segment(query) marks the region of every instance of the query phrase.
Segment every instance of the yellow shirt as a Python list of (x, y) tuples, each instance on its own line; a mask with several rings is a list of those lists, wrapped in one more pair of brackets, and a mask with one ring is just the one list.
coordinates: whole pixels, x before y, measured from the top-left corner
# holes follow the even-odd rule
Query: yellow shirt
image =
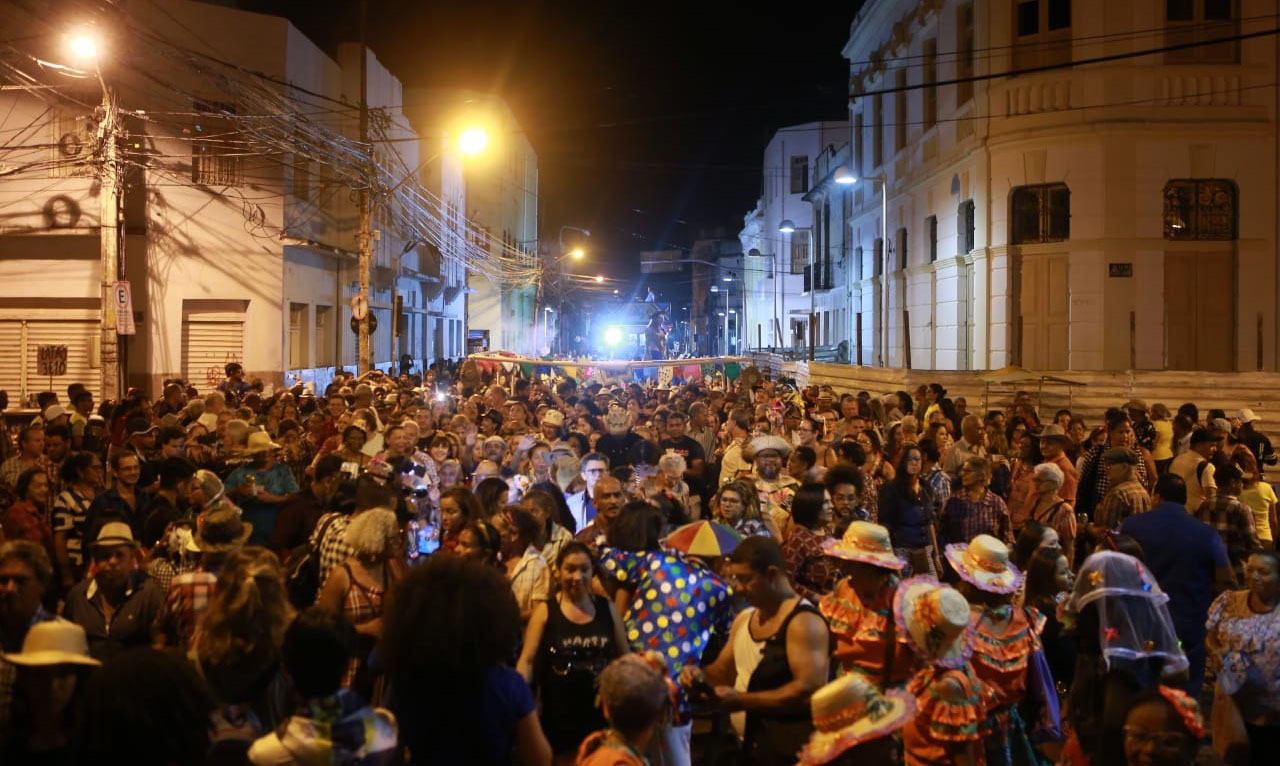
[(1173, 430), (1171, 421), (1165, 420), (1153, 420), (1153, 424), (1155, 428), (1156, 436), (1152, 453), (1152, 459), (1156, 461), (1167, 460), (1173, 458)]
[(1271, 505), (1277, 503), (1277, 496), (1273, 488), (1268, 482), (1260, 480), (1251, 487), (1244, 489), (1239, 496), (1239, 500), (1252, 510), (1259, 539), (1265, 542), (1272, 542), (1273, 534), (1270, 526), (1269, 511)]

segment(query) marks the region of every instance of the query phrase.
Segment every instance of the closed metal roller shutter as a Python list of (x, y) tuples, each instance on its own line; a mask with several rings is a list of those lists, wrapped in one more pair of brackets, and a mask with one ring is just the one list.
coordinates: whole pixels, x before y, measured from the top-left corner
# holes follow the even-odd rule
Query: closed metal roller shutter
[(242, 318), (197, 318), (193, 316), (184, 320), (182, 331), (182, 350), (183, 370), (187, 380), (202, 392), (215, 388), (224, 378), (224, 367), (230, 361), (242, 361), (244, 323)]
[[(35, 391), (52, 390), (59, 394), (60, 400), (66, 403), (66, 388), (69, 384), (77, 382), (84, 384), (93, 394), (96, 401), (100, 401), (101, 373), (96, 352), (99, 329), (98, 323), (85, 320), (28, 320), (26, 365), (28, 373), (28, 387)], [(38, 348), (42, 345), (67, 345), (67, 375), (54, 377), (50, 389), (50, 377), (38, 375)]]
[(23, 370), (22, 324), (21, 320), (0, 320), (0, 389), (7, 391), (11, 408), (23, 406), (22, 374)]

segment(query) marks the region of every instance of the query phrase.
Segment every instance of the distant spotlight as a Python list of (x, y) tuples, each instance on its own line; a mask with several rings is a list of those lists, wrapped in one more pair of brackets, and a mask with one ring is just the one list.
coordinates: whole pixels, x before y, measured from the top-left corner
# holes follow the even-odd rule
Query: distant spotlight
[(446, 394), (442, 391), (438, 391), (435, 397), (436, 401), (442, 402), (446, 400)]
[(604, 337), (605, 344), (611, 347), (616, 347), (623, 341), (623, 334), (621, 329), (617, 327), (609, 327), (605, 330)]
[(598, 275), (595, 277), (595, 281), (600, 284), (601, 284), (605, 281), (605, 277), (602, 275)]
[(613, 292), (614, 295), (618, 295), (619, 294), (619, 290), (618, 289), (614, 289)]

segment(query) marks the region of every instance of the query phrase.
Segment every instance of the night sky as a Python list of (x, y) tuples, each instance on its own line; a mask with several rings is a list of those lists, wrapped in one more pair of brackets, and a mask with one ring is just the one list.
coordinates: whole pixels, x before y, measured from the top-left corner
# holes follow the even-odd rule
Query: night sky
[[(539, 158), (543, 236), (553, 236), (561, 224), (591, 229), (591, 251), (601, 271), (621, 276), (634, 272), (637, 251), (690, 244), (703, 227), (721, 226), (732, 238), (760, 192), (762, 151), (773, 131), (784, 125), (845, 117), (848, 68), (840, 53), (860, 0), (796, 4), (789, 22), (785, 3), (769, 6), (713, 0), (635, 4), (599, 1), (442, 3), (417, 0), (370, 0), (370, 43), (378, 57), (408, 86), (463, 87), (495, 92), (504, 97), (528, 133)], [(355, 0), (320, 0), (307, 3), (247, 0), (239, 6), (285, 16), (326, 49), (356, 34)]]

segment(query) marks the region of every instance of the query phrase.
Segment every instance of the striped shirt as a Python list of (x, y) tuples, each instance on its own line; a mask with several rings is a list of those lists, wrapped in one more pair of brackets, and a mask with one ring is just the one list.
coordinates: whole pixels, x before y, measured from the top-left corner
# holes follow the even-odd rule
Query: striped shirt
[(54, 503), (52, 517), (52, 527), (55, 534), (62, 533), (66, 535), (66, 545), (69, 561), (78, 572), (84, 565), (83, 542), (88, 532), (87, 528), (88, 512), (95, 497), (79, 495), (74, 489), (68, 488), (58, 494)]

